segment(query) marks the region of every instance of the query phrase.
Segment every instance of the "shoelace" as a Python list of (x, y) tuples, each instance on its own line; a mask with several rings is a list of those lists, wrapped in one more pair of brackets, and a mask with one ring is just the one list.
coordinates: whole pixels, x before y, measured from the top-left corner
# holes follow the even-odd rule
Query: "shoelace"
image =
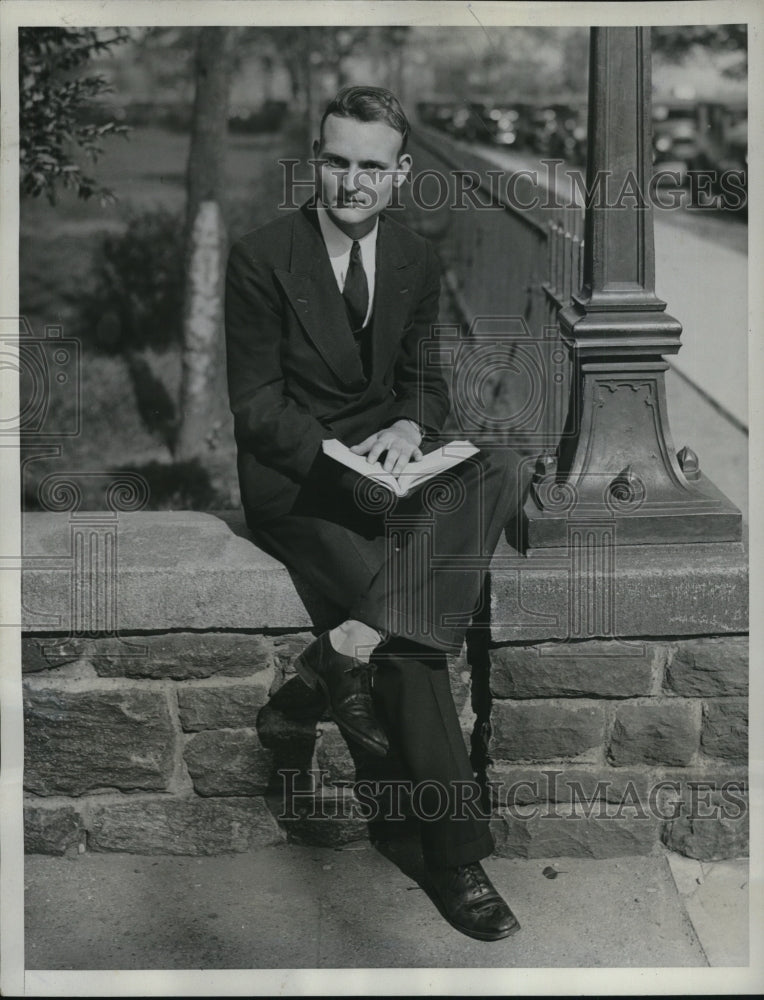
[[(490, 893), (491, 887), (486, 874), (482, 869), (475, 865), (460, 866), (457, 872), (461, 872), (464, 880), (470, 888), (484, 890)], [(470, 907), (473, 914), (482, 917), (489, 917), (502, 905), (500, 900), (491, 894), (488, 898), (475, 900)]]
[(487, 877), (483, 871), (477, 865), (465, 865), (456, 869), (456, 875), (460, 875), (467, 884), (469, 888), (486, 889), (490, 888)]

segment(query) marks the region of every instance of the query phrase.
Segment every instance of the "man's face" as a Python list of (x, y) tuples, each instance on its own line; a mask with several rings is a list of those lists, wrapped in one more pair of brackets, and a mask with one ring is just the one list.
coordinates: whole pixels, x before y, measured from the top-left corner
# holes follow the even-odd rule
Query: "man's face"
[(398, 154), (402, 140), (402, 134), (383, 122), (362, 122), (356, 119), (329, 115), (324, 124), (321, 143), (314, 143), (314, 154), (319, 161), (318, 168), (319, 194), (332, 219), (342, 229), (355, 237), (372, 228), (377, 215), (389, 204), (395, 187), (401, 183), (410, 169), (410, 157)]

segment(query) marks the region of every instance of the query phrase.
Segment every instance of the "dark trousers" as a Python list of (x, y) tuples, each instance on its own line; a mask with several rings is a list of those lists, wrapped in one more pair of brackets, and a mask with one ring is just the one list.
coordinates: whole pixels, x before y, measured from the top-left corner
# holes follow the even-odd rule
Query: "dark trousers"
[[(362, 621), (389, 637), (374, 657), (374, 698), (394, 752), (413, 787), (420, 789), (416, 802), (425, 857), (431, 864), (462, 864), (487, 856), (494, 848), (486, 817), (463, 805), (477, 793), (474, 778), (451, 694), (445, 652), (458, 652), (481, 594), (486, 570), (506, 524), (515, 514), (521, 500), (517, 454), (509, 449), (486, 449), (401, 499), (361, 478), (350, 488), (332, 488), (330, 475), (323, 475), (320, 488), (304, 489), (290, 513), (253, 527), (254, 539), (348, 617)], [(447, 809), (435, 800), (446, 795)]]

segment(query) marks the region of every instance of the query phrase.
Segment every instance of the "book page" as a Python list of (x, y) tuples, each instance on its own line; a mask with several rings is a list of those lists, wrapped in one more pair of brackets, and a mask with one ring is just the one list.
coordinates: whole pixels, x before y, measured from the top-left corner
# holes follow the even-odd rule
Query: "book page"
[(420, 461), (410, 461), (403, 471), (396, 477), (392, 473), (385, 471), (381, 462), (369, 463), (365, 456), (358, 455), (340, 441), (332, 439), (323, 441), (322, 446), (324, 453), (360, 474), (385, 486), (397, 495), (402, 496), (431, 478), (455, 466), (480, 450), (468, 441), (456, 441), (450, 442), (427, 454)]

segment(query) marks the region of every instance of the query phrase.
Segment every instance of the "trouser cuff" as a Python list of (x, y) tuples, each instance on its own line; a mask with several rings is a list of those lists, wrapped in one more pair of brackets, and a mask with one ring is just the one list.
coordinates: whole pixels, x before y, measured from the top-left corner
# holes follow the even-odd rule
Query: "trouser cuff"
[(443, 843), (436, 845), (429, 845), (422, 843), (423, 857), (428, 868), (451, 867), (472, 863), (492, 855), (495, 846), (491, 832), (487, 829), (475, 839), (459, 843)]

